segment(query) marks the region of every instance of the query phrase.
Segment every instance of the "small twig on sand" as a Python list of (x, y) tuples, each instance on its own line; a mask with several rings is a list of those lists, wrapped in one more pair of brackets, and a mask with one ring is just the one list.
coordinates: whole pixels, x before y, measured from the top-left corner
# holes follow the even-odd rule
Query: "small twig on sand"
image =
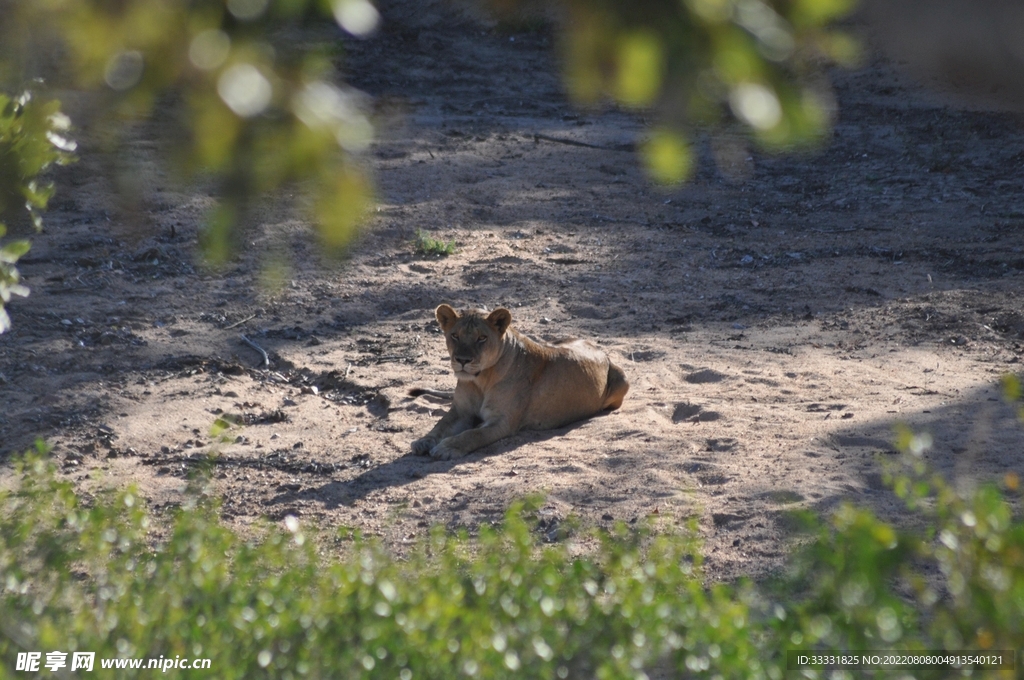
[(852, 227), (848, 228), (834, 229), (829, 230), (821, 229), (812, 229), (809, 231), (825, 234), (832, 234), (847, 233), (859, 231), (887, 232), (892, 230), (887, 228), (871, 227)]
[(229, 330), (234, 328), (256, 317), (257, 315), (253, 314), (226, 327), (225, 326), (225, 330)]
[(375, 363), (379, 364), (388, 362), (399, 361), (405, 361), (414, 359), (413, 355), (390, 355), (386, 356), (375, 357)]
[(626, 218), (618, 218), (606, 216), (598, 214), (595, 214), (590, 218), (595, 220), (613, 223), (629, 223), (647, 227), (650, 226), (650, 222), (645, 220), (634, 220)]
[(240, 334), (239, 336), (242, 341), (262, 355), (265, 368), (270, 366), (269, 356), (266, 351), (250, 339), (244, 334)]
[(343, 379), (347, 379), (353, 365), (351, 362), (347, 366), (344, 377)]
[(631, 152), (635, 150), (635, 145), (631, 144), (599, 145), (592, 144), (571, 139), (556, 137), (538, 133), (533, 135), (535, 143), (540, 140), (568, 145), (601, 150), (614, 151)]

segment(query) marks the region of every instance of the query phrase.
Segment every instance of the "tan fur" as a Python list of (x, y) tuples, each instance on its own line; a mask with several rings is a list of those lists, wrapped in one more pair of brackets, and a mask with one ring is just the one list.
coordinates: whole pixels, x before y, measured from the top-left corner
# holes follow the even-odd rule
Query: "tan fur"
[(629, 386), (624, 374), (596, 345), (585, 340), (569, 339), (552, 344), (536, 342), (512, 329), (510, 312), (502, 307), (493, 311), (469, 310), (460, 314), (447, 304), (441, 304), (435, 313), (445, 337), (457, 383), (451, 409), (426, 436), (411, 443), (413, 452), (445, 460), (459, 457), (523, 429), (539, 430), (556, 428), (620, 406)]

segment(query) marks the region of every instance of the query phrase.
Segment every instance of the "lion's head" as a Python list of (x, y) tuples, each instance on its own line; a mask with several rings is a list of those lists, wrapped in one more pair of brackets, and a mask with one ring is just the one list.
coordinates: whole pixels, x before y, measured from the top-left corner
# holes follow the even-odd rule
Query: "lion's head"
[(445, 334), (446, 343), (451, 356), (451, 365), (457, 380), (472, 380), (482, 371), (494, 365), (500, 357), (503, 337), (512, 322), (511, 314), (506, 308), (499, 308), (489, 313), (483, 310), (466, 310), (460, 314), (447, 304), (442, 304), (435, 311), (436, 318)]

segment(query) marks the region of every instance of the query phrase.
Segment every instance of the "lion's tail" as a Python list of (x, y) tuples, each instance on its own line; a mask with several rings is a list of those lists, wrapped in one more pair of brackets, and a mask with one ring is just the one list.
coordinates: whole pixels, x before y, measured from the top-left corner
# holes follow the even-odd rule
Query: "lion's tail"
[(443, 399), (451, 400), (453, 397), (453, 391), (444, 391), (422, 388), (413, 388), (408, 391), (409, 396), (414, 398), (420, 396), (427, 395)]
[(629, 384), (623, 371), (613, 363), (609, 362), (608, 375), (604, 396), (602, 410), (614, 410), (620, 407), (625, 396), (629, 389)]

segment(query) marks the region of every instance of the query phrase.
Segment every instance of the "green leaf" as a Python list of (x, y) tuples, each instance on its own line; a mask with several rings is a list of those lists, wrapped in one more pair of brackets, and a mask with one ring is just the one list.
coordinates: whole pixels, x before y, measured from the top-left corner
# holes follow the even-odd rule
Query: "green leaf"
[(1019, 401), (1022, 397), (1022, 384), (1020, 378), (1012, 374), (1008, 374), (1003, 376), (1001, 380), (1004, 396), (1009, 401)]
[(689, 146), (680, 134), (665, 129), (661, 129), (654, 132), (642, 147), (642, 153), (649, 172), (656, 181), (663, 184), (677, 184), (687, 179), (691, 175), (693, 164), (693, 157)]
[(237, 209), (229, 203), (222, 203), (208, 213), (200, 235), (200, 246), (207, 261), (215, 266), (223, 265), (228, 259), (233, 249), (231, 240), (237, 217)]
[(337, 252), (349, 244), (356, 234), (356, 229), (368, 213), (371, 203), (372, 195), (369, 181), (363, 173), (354, 168), (344, 166), (332, 181), (322, 186), (315, 205), (315, 216), (319, 235), (323, 244), (328, 250)]
[(619, 41), (618, 52), (618, 68), (615, 93), (619, 101), (630, 106), (645, 106), (653, 103), (661, 88), (664, 54), (658, 36), (649, 31), (633, 31), (622, 36)]
[(23, 239), (21, 240), (13, 241), (0, 248), (0, 262), (13, 264), (22, 256), (30, 250), (31, 245), (29, 241)]
[(31, 290), (25, 286), (18, 284), (10, 284), (0, 283), (0, 298), (5, 303), (9, 302), (12, 296), (15, 295), (22, 297), (27, 297)]
[(799, 26), (822, 26), (849, 14), (856, 5), (856, 0), (794, 0), (791, 11), (792, 21)]

